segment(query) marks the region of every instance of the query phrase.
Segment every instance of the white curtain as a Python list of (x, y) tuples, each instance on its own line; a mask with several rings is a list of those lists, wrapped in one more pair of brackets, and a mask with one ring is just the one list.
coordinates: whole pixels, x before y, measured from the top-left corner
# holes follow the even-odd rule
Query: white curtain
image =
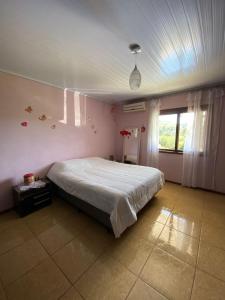
[(160, 101), (159, 99), (149, 100), (149, 111), (148, 132), (147, 153), (147, 165), (153, 167), (158, 168), (159, 158), (159, 151), (158, 147), (159, 143), (159, 123), (160, 105)]
[(217, 155), (222, 114), (223, 98), (224, 93), (223, 89), (212, 89), (210, 90), (190, 93), (188, 97), (188, 111), (190, 114), (190, 120), (184, 148), (183, 161), (183, 168), (182, 183), (184, 186), (195, 187), (199, 187), (209, 189), (215, 189), (215, 179)]

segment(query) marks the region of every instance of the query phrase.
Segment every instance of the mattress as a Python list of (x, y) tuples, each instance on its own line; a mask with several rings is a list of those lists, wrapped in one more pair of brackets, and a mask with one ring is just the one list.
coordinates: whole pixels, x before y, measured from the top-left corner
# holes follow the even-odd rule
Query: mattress
[(48, 178), (54, 182), (55, 184), (68, 193), (84, 201), (109, 214), (115, 237), (119, 237), (123, 231), (137, 221), (137, 214), (146, 204), (162, 187), (164, 183), (164, 176), (162, 172), (155, 168), (119, 163), (96, 157), (90, 158), (74, 159), (55, 163), (48, 172)]

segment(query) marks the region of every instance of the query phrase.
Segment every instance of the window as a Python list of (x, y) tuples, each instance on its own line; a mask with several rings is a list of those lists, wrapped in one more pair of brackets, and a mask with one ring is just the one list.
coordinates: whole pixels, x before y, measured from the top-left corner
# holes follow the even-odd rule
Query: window
[(161, 111), (159, 118), (159, 148), (161, 151), (165, 151), (173, 153), (182, 153), (184, 148), (185, 139), (187, 134), (188, 124), (192, 121), (193, 117), (193, 113), (188, 113), (186, 108), (178, 108), (180, 109), (166, 110)]

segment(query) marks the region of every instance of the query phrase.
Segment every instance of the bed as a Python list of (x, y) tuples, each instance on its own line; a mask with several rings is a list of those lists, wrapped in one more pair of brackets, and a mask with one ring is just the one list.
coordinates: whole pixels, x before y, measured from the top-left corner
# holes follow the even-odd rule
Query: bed
[(119, 237), (125, 229), (133, 224), (137, 221), (137, 214), (163, 186), (164, 182), (164, 174), (159, 170), (154, 168), (120, 163), (96, 157), (91, 158), (75, 159), (60, 162), (56, 162), (49, 171), (47, 177), (56, 185), (61, 196), (79, 208), (85, 211), (113, 230), (115, 237)]

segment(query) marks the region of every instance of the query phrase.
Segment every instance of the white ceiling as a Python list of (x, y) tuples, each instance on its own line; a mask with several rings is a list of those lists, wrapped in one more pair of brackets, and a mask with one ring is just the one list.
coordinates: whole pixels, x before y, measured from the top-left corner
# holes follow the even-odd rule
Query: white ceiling
[[(65, 88), (75, 88), (87, 94), (91, 94), (110, 101), (117, 101), (185, 89), (216, 82), (225, 81), (225, 0), (100, 0), (0, 0), (0, 69)], [(134, 66), (134, 56), (128, 52), (128, 45), (133, 42), (140, 44), (143, 51), (138, 57), (138, 67), (142, 75), (142, 84), (140, 89), (136, 92), (129, 90), (129, 76)]]

